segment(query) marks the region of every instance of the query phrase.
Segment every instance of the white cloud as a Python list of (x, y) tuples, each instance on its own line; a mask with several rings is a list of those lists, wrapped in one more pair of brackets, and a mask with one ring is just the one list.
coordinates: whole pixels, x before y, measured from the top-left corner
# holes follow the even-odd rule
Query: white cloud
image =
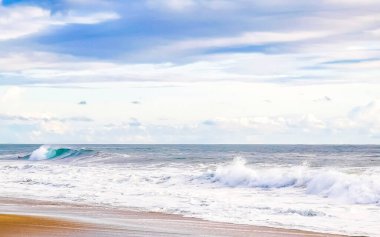
[(225, 118), (221, 118), (215, 119), (221, 126), (231, 130), (248, 128), (252, 129), (256, 132), (265, 133), (288, 132), (294, 130), (294, 129), (304, 131), (302, 132), (307, 132), (324, 129), (326, 128), (326, 123), (322, 120), (311, 114), (306, 115), (288, 116), (266, 116), (231, 118), (233, 119)]
[[(131, 11), (147, 10), (149, 15), (134, 19), (138, 22), (146, 17), (160, 17), (180, 19), (179, 24), (226, 23), (222, 28), (214, 28), (204, 33), (209, 25), (202, 26), (192, 34), (179, 32), (173, 37), (152, 32), (141, 37), (142, 47), (137, 46), (133, 51), (112, 60), (87, 58), (38, 51), (27, 47), (36, 45), (5, 42), (0, 53), (0, 83), (4, 85), (29, 85), (21, 87), (14, 86), (0, 92), (0, 124), (13, 134), (18, 127), (20, 140), (28, 133), (39, 141), (59, 142), (63, 140), (70, 142), (126, 142), (130, 143), (231, 142), (313, 142), (314, 138), (321, 142), (351, 141), (366, 142), (368, 137), (380, 134), (380, 103), (373, 99), (378, 98), (380, 70), (379, 57), (380, 15), (375, 11), (380, 2), (368, 0), (360, 1), (327, 0), (320, 2), (305, 2), (290, 0), (247, 1), (199, 0), (148, 1), (149, 10), (136, 3), (131, 5)], [(118, 14), (110, 10), (122, 5), (113, 1), (99, 0), (65, 0), (69, 8), (77, 10), (53, 14), (48, 10), (34, 6), (14, 5), (8, 7), (0, 6), (0, 42), (40, 33), (69, 24), (94, 24), (119, 18)], [(74, 42), (65, 42), (61, 44), (39, 45), (40, 50), (56, 49), (73, 51)], [(66, 89), (71, 86), (78, 87), (77, 83), (82, 83), (95, 90)], [(84, 98), (92, 102), (85, 106), (75, 106)], [(46, 114), (46, 111), (57, 111), (58, 115)], [(23, 88), (27, 88), (27, 94), (23, 100)], [(136, 107), (136, 98), (144, 103)], [(259, 46), (245, 51), (245, 46)], [(350, 113), (347, 112), (357, 105), (361, 105)], [(9, 135), (3, 135), (3, 140), (7, 141)], [(8, 44), (12, 46), (10, 50), (4, 49)], [(234, 53), (233, 47), (241, 53)], [(168, 85), (176, 89), (164, 88)], [(134, 87), (144, 88), (137, 91)], [(110, 46), (116, 49), (118, 44)], [(156, 89), (147, 89), (150, 85)], [(65, 86), (59, 84), (70, 83)]]
[(1, 94), (0, 95), (0, 102), (5, 103), (10, 103), (20, 99), (21, 96), (25, 90), (21, 88), (16, 86), (13, 86), (8, 88)]
[(71, 5), (82, 5), (88, 7), (88, 4), (96, 5), (97, 6), (102, 5), (106, 5), (110, 4), (110, 1), (108, 0), (65, 0), (63, 1)]
[[(38, 83), (42, 84), (95, 82), (108, 81), (159, 81), (182, 82), (217, 81), (229, 80), (238, 81), (265, 81), (279, 79), (294, 78), (302, 76), (302, 72), (297, 70), (297, 68), (309, 65), (308, 62), (298, 60), (295, 55), (267, 55), (258, 53), (254, 54), (233, 54), (218, 56), (205, 57), (203, 61), (197, 61), (186, 64), (160, 63), (153, 64), (128, 64), (93, 61), (84, 61), (71, 57), (67, 57), (44, 53), (23, 54), (7, 54), (0, 57), (0, 71), (8, 77), (13, 78), (12, 82), (17, 83), (17, 79), (22, 79), (23, 83)], [(272, 67), (274, 63), (277, 67)]]
[(159, 0), (148, 0), (147, 3), (148, 6), (154, 8), (165, 8), (176, 11), (180, 11), (194, 6), (195, 4), (196, 3), (192, 0), (163, 0), (165, 1)]
[(8, 40), (22, 37), (40, 32), (47, 29), (52, 26), (56, 25), (79, 24), (94, 24), (119, 18), (118, 14), (111, 12), (98, 12), (86, 14), (71, 11), (66, 14), (52, 14), (49, 10), (33, 6), (20, 6), (5, 7), (0, 4), (0, 41)]
[(224, 0), (209, 0), (205, 1), (201, 0), (147, 0), (146, 3), (149, 8), (155, 9), (166, 10), (170, 11), (183, 13), (185, 11), (192, 10), (196, 10), (198, 11), (203, 9), (220, 10), (229, 10), (233, 9), (237, 7), (237, 5), (235, 2)]
[(351, 121), (352, 119), (355, 123), (357, 127), (365, 129), (371, 133), (376, 134), (380, 134), (380, 101), (376, 100), (371, 102), (366, 105), (357, 107), (353, 109), (350, 115)]
[(371, 33), (369, 34), (373, 34), (373, 35), (378, 37), (379, 35), (380, 37), (380, 29), (374, 29), (367, 32)]
[(344, 6), (351, 6), (355, 7), (360, 6), (380, 6), (380, 4), (378, 0), (359, 0), (361, 1), (353, 0), (325, 0), (322, 2), (328, 3), (326, 4), (337, 5), (341, 7)]
[[(46, 84), (116, 81), (160, 81), (183, 82), (217, 81), (286, 82), (293, 81), (297, 83), (360, 82), (376, 82), (380, 76), (379, 61), (366, 61), (366, 59), (380, 57), (377, 32), (380, 21), (379, 14), (368, 11), (356, 11), (336, 9), (329, 11), (319, 11), (316, 3), (317, 12), (311, 14), (296, 16), (294, 22), (300, 23), (280, 30), (262, 31), (248, 31), (230, 36), (207, 37), (174, 41), (169, 40), (167, 44), (145, 48), (133, 54), (156, 58), (168, 55), (168, 59), (149, 63), (128, 63), (100, 60), (85, 60), (65, 55), (32, 51), (0, 53), (0, 73), (5, 79), (3, 84), (34, 83)], [(111, 12), (98, 12), (84, 15), (79, 12), (72, 12), (51, 15), (49, 11), (37, 7), (15, 6), (10, 8), (0, 7), (0, 18), (0, 31), (4, 31), (0, 38), (9, 39), (40, 32), (52, 26), (72, 23), (91, 24), (118, 18), (118, 14)], [(281, 49), (272, 53), (247, 52), (241, 53), (205, 54), (199, 53), (209, 49), (271, 44), (287, 44), (286, 50)], [(149, 3), (180, 10), (197, 6), (217, 4), (226, 5), (225, 1), (188, 1), (153, 1)], [(339, 63), (325, 64), (325, 62), (348, 60), (352, 59), (354, 64)], [(74, 4), (87, 4), (88, 0), (70, 0)], [(280, 1), (266, 1), (263, 5), (270, 6)], [(268, 26), (279, 23), (269, 18)], [(298, 5), (297, 1), (285, 1), (293, 6)], [(341, 17), (346, 14), (353, 20), (348, 21)], [(252, 5), (243, 0), (233, 5), (245, 4)], [(180, 63), (176, 62), (178, 58), (186, 58)], [(330, 5), (330, 1), (326, 1), (322, 4)], [(95, 4), (103, 4), (105, 0)], [(362, 62), (354, 62), (362, 58)], [(8, 14), (13, 17), (3, 17)]]
[(59, 121), (44, 121), (40, 123), (40, 130), (49, 133), (60, 134), (60, 135), (64, 134), (69, 130), (69, 126), (63, 122)]
[(231, 47), (241, 46), (256, 45), (275, 43), (293, 42), (298, 41), (314, 39), (322, 38), (333, 34), (333, 32), (323, 31), (295, 31), (291, 32), (250, 32), (244, 33), (238, 36), (229, 37), (211, 38), (204, 38), (192, 40), (187, 40), (169, 44), (170, 45), (159, 48), (157, 50), (168, 51), (176, 51), (191, 50), (212, 48)]
[(84, 15), (79, 12), (72, 11), (64, 14), (57, 14), (53, 16), (53, 20), (51, 23), (52, 25), (56, 25), (77, 24), (95, 24), (111, 20), (115, 20), (119, 18), (119, 15), (113, 12), (105, 12), (93, 13), (85, 15)]
[(79, 116), (75, 117), (57, 117), (42, 113), (26, 114), (20, 115), (8, 114), (4, 114), (0, 113), (0, 120), (11, 121), (35, 122), (92, 122), (93, 120), (87, 117), (83, 117)]
[[(101, 82), (111, 82), (130, 81), (141, 82), (148, 81), (171, 82), (232, 81), (255, 82), (318, 83), (328, 83), (377, 82), (380, 75), (379, 61), (366, 61), (365, 54), (359, 53), (353, 55), (352, 63), (339, 62), (340, 58), (335, 54), (330, 55), (325, 50), (318, 54), (284, 54), (246, 53), (230, 53), (218, 55), (209, 55), (185, 64), (165, 63), (134, 63), (108, 62), (93, 60), (85, 60), (69, 56), (40, 52), (8, 53), (0, 53), (0, 75), (4, 77), (3, 84), (43, 84)], [(355, 61), (358, 56), (364, 57), (363, 61)], [(367, 56), (376, 57), (375, 53)], [(344, 55), (343, 51), (337, 55)], [(333, 62), (326, 65), (325, 62)]]
[(0, 40), (7, 40), (16, 38), (35, 33), (43, 29), (49, 25), (48, 20), (50, 17), (49, 11), (36, 7), (25, 7), (7, 8), (0, 6)]
[[(65, 120), (42, 120), (35, 123), (36, 128), (30, 131), (30, 141), (49, 142), (60, 141), (59, 135), (65, 135), (65, 141), (96, 143), (195, 143), (247, 143), (251, 142), (260, 143), (270, 142), (275, 143), (313, 143), (317, 142), (332, 143), (342, 142), (350, 143), (350, 137), (361, 137), (360, 142), (369, 142), (371, 136), (380, 135), (380, 120), (377, 114), (380, 110), (377, 102), (358, 107), (347, 116), (324, 118), (320, 118), (312, 114), (304, 114), (269, 116), (220, 117), (207, 120), (191, 121), (187, 123), (173, 123), (169, 121), (160, 124), (156, 121), (146, 122), (143, 127), (137, 118), (132, 118), (128, 121), (109, 124), (96, 123), (92, 124), (80, 124)], [(205, 126), (205, 121), (212, 121), (212, 126)], [(24, 123), (29, 121), (19, 121), (19, 124)]]

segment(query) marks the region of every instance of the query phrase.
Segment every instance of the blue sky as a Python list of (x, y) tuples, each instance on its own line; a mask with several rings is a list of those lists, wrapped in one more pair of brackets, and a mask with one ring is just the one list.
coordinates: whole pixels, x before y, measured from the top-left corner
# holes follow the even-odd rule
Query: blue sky
[(0, 142), (5, 143), (307, 143), (380, 143), (380, 26), (380, 1), (326, 0), (322, 1), (270, 0), (265, 1), (245, 0), (130, 0), (126, 1), (84, 0), (41, 1), (31, 0), (0, 0)]

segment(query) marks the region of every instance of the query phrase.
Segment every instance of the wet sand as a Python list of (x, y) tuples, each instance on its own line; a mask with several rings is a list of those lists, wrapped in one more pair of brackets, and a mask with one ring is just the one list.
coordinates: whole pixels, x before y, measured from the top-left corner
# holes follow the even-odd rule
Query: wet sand
[(0, 236), (11, 236), (9, 237), (23, 236), (84, 236), (92, 234), (97, 234), (95, 233), (99, 231), (95, 228), (91, 228), (91, 226), (87, 224), (73, 222), (56, 219), (52, 218), (48, 218), (33, 216), (18, 215), (6, 214), (0, 214)]
[(208, 221), (195, 218), (189, 218), (178, 215), (165, 214), (149, 212), (142, 212), (119, 209), (101, 207), (37, 201), (33, 201), (26, 199), (14, 199), (0, 198), (0, 237), (16, 236), (29, 237), (43, 236), (76, 236), (80, 237), (89, 236), (99, 237), (108, 236), (193, 236), (241, 236), (264, 237), (275, 237), (279, 236), (292, 237), (308, 236), (309, 237), (337, 237), (341, 235), (324, 234), (313, 232), (247, 225), (242, 225)]

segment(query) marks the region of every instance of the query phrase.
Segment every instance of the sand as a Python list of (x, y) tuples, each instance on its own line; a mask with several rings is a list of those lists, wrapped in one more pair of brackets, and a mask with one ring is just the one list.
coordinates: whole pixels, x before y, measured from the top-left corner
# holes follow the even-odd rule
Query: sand
[(20, 215), (4, 214), (0, 214), (0, 236), (55, 236), (88, 236), (92, 233), (96, 233), (98, 231), (95, 229), (90, 227), (90, 225), (77, 222), (73, 222), (67, 221), (51, 218), (47, 218), (34, 216)]
[(279, 228), (263, 227), (248, 225), (242, 225), (208, 221), (195, 218), (189, 218), (178, 215), (133, 211), (120, 209), (59, 203), (37, 201), (33, 201), (25, 199), (14, 199), (0, 198), (0, 237), (17, 236), (27, 237), (64, 236), (76, 236), (80, 237), (85, 236), (97, 237), (110, 236), (165, 236), (241, 236), (264, 237), (274, 237), (278, 236), (293, 237), (307, 236), (310, 237), (337, 237), (341, 235), (326, 234), (296, 230), (291, 230)]

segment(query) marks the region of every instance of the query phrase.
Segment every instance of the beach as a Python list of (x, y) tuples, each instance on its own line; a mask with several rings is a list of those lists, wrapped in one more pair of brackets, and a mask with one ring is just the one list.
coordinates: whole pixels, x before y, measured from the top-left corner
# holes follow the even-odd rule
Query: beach
[(58, 203), (47, 201), (37, 201), (25, 199), (18, 199), (0, 198), (0, 236), (4, 237), (23, 236), (33, 237), (38, 236), (153, 236), (250, 236), (254, 237), (259, 236), (267, 237), (284, 236), (292, 237), (297, 236), (304, 236), (317, 237), (322, 236), (331, 237), (343, 235), (335, 235), (304, 231), (246, 225), (207, 221), (196, 218), (189, 218), (178, 215), (149, 212), (143, 212), (120, 209), (81, 205), (76, 205), (65, 203)]
[[(380, 187), (378, 183), (380, 162), (376, 159), (368, 158), (379, 152), (380, 146), (297, 146), (209, 145), (72, 145), (68, 146), (4, 145), (0, 147), (0, 186), (1, 214), (14, 214), (34, 219), (21, 219), (18, 223), (39, 223), (35, 218), (51, 218), (50, 223), (55, 226), (51, 221), (65, 221), (63, 232), (80, 229), (84, 234), (96, 227), (96, 231), (106, 228), (108, 236), (112, 232), (132, 233), (149, 231), (174, 235), (209, 235), (246, 236), (247, 232), (254, 236), (280, 234), (295, 235), (287, 229), (354, 236), (379, 236), (379, 199)], [(7, 229), (13, 216), (3, 216)], [(56, 229), (45, 225), (44, 229)]]

